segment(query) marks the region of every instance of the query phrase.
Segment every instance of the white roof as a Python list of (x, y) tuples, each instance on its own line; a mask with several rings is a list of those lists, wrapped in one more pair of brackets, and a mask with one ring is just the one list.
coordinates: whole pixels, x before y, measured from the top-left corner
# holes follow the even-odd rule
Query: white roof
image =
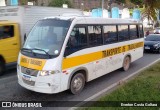
[(71, 19), (77, 22), (75, 23), (78, 24), (98, 24), (96, 23), (101, 24), (116, 24), (114, 23), (119, 24), (131, 24), (129, 23), (134, 24), (141, 23), (141, 21), (132, 19), (128, 19), (114, 18), (104, 18), (96, 17), (92, 17), (78, 16), (74, 15), (72, 16), (62, 16), (50, 17), (44, 18), (47, 19), (55, 19), (55, 18), (63, 20), (71, 20)]

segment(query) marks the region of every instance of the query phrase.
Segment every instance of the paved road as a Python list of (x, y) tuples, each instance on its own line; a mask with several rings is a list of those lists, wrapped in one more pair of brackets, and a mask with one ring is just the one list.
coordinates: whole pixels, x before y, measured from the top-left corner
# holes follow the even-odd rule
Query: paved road
[[(85, 88), (84, 89), (81, 94), (77, 95), (73, 95), (66, 91), (56, 94), (49, 95), (45, 94), (38, 93), (27, 90), (21, 87), (17, 82), (16, 71), (15, 69), (9, 70), (8, 69), (7, 74), (0, 78), (0, 101), (47, 101), (82, 101), (88, 98), (102, 90), (106, 88), (110, 85), (122, 79), (138, 70), (160, 58), (160, 55), (158, 54), (145, 54), (144, 57), (131, 64), (131, 69), (130, 67), (129, 71), (125, 72), (118, 70), (92, 81), (86, 84)], [(56, 110), (59, 109), (67, 109), (65, 108), (55, 108)]]

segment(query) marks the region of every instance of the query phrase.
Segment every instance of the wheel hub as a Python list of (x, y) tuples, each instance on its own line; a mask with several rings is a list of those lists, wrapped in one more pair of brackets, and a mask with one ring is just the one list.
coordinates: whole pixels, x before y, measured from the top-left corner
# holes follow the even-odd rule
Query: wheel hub
[(82, 86), (82, 79), (80, 78), (76, 78), (74, 81), (73, 87), (76, 91), (79, 90)]

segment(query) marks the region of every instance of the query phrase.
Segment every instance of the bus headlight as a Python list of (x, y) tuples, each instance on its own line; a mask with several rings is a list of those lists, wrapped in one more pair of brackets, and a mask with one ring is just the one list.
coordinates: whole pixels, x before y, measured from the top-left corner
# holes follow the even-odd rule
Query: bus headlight
[(48, 76), (52, 74), (60, 73), (60, 71), (58, 70), (51, 71), (43, 70), (41, 71), (40, 72), (40, 76)]

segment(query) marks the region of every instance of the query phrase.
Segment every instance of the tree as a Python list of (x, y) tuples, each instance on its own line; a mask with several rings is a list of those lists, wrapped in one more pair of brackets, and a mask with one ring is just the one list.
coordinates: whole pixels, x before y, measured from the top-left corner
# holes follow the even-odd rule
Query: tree
[(148, 18), (148, 20), (152, 20), (156, 21), (157, 19), (158, 10), (160, 9), (160, 4), (159, 0), (116, 0), (118, 1), (126, 4), (127, 6), (131, 6), (131, 4), (135, 7), (134, 5), (143, 6), (144, 6), (143, 10), (142, 11), (142, 17), (144, 18)]
[(34, 2), (36, 6), (38, 4), (38, 0), (19, 0), (19, 5), (27, 5), (28, 2)]
[(125, 3), (125, 0), (116, 0), (116, 2), (121, 3)]
[(143, 2), (145, 7), (144, 8), (142, 12), (143, 18), (148, 18), (148, 20), (152, 20), (156, 21), (157, 19), (158, 10), (160, 9), (160, 4), (159, 0), (144, 0), (144, 2)]
[(130, 0), (133, 4), (142, 6), (143, 5), (143, 1), (145, 0)]
[(135, 4), (130, 1), (132, 0), (125, 0), (126, 5), (128, 8), (132, 8), (135, 7)]
[(70, 0), (52, 0), (49, 4), (49, 6), (60, 7), (62, 7), (63, 4), (67, 4), (69, 8), (70, 7), (71, 9), (72, 5)]
[(28, 1), (26, 0), (19, 0), (19, 5), (26, 5)]

